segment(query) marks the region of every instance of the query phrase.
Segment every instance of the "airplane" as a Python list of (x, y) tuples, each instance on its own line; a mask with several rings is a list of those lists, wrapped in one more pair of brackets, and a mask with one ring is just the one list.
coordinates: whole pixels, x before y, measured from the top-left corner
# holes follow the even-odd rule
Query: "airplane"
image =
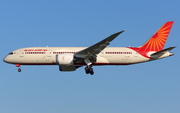
[(18, 68), (18, 72), (22, 72), (20, 66), (23, 65), (58, 65), (59, 67), (59, 71), (74, 71), (78, 68), (84, 66), (85, 66), (85, 73), (88, 74), (93, 75), (94, 73), (92, 66), (113, 65), (128, 65), (146, 62), (156, 60), (174, 55), (174, 53), (170, 53), (170, 50), (174, 49), (175, 47), (176, 46), (163, 49), (171, 29), (174, 22), (175, 21), (169, 21), (164, 24), (146, 43), (139, 47), (108, 47), (111, 41), (112, 41), (119, 35), (125, 31), (126, 30), (123, 30), (114, 34), (95, 44), (89, 47), (31, 47), (18, 49), (11, 52), (3, 59), (3, 61), (10, 64), (14, 64)]

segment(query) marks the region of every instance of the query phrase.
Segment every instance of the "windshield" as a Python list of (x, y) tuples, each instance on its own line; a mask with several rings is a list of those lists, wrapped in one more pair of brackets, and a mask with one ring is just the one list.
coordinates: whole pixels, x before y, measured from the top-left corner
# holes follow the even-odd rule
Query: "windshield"
[(7, 55), (12, 55), (14, 53), (12, 52), (11, 52)]

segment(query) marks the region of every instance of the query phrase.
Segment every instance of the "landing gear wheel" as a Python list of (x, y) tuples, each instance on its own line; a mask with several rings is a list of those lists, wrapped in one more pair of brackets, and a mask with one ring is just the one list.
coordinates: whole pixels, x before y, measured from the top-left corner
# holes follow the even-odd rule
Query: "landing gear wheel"
[(94, 73), (93, 68), (89, 68), (89, 72), (92, 76)]
[(21, 72), (21, 70), (22, 69), (18, 68), (18, 72)]
[(87, 75), (88, 74), (90, 73), (88, 67), (85, 67), (85, 71)]
[(92, 75), (95, 73), (92, 71), (89, 73)]
[(93, 68), (89, 67), (85, 67), (85, 70), (86, 74), (90, 74), (93, 75), (94, 73)]

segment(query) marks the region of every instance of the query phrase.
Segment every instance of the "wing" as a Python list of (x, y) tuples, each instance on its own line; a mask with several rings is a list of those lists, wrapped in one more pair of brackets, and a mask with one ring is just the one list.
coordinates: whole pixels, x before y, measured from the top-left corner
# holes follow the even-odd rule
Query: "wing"
[(75, 57), (78, 58), (89, 59), (93, 57), (96, 57), (97, 53), (98, 54), (109, 45), (111, 41), (115, 39), (118, 35), (125, 31), (125, 30), (118, 32), (112, 35), (97, 43), (85, 49), (75, 53)]

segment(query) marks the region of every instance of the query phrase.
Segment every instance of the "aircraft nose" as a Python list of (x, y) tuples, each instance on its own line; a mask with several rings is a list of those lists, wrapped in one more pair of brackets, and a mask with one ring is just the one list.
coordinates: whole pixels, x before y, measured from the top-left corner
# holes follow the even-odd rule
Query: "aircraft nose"
[(8, 61), (6, 56), (3, 60), (3, 61), (7, 63)]
[(12, 62), (12, 58), (11, 58), (8, 56), (7, 56), (2, 60), (7, 63), (11, 63)]

